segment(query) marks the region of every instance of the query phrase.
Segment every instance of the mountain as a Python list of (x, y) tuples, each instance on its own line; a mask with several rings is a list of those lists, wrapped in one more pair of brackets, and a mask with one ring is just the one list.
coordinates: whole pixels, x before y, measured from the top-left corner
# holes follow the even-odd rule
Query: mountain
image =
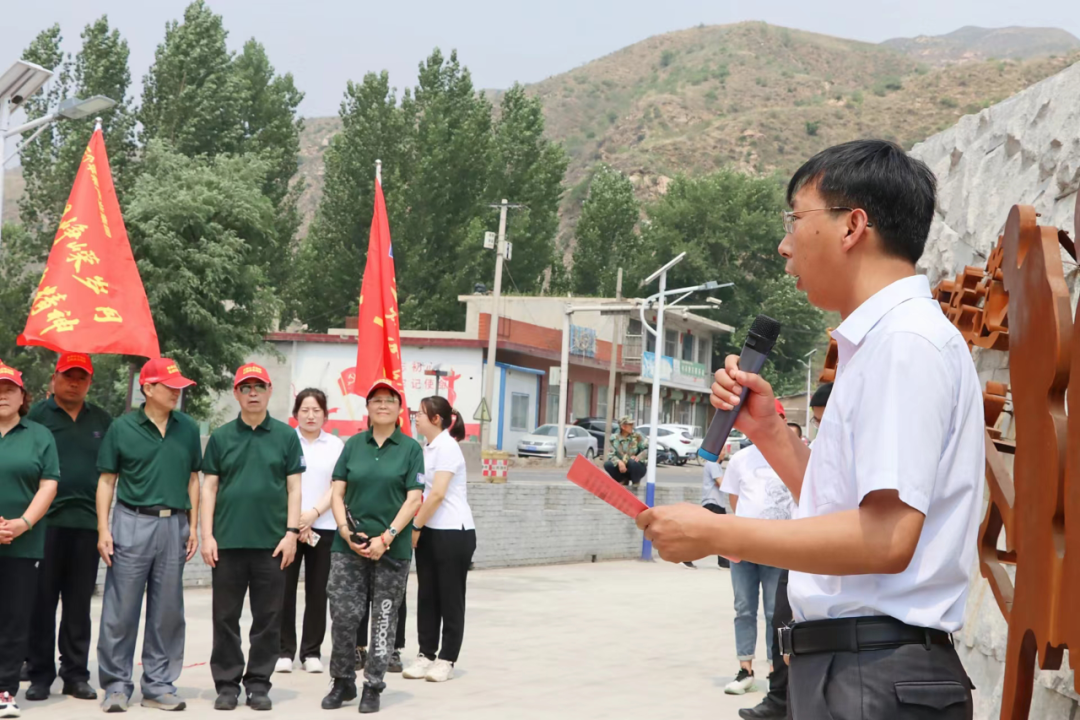
[(945, 35), (890, 39), (881, 44), (933, 65), (942, 65), (991, 59), (1025, 59), (1055, 55), (1066, 55), (1080, 49), (1080, 40), (1067, 31), (1056, 28), (1039, 28), (1011, 27), (990, 29), (973, 26), (967, 26)]

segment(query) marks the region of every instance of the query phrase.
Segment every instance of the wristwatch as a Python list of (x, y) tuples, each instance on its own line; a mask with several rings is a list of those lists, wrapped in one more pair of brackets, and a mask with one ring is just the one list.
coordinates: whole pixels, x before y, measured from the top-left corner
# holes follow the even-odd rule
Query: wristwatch
[(391, 526), (387, 528), (387, 532), (390, 534), (391, 538), (396, 538), (398, 531), (392, 526)]
[(287, 534), (289, 533), (293, 533), (299, 535), (301, 531), (297, 528), (291, 527), (287, 527)]

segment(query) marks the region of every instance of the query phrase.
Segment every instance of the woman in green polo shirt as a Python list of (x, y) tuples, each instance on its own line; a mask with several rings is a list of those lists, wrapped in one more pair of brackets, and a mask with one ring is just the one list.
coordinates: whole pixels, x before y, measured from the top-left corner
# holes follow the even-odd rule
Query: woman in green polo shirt
[(55, 496), (60, 476), (58, 455), (52, 433), (43, 425), (24, 419), (31, 403), (20, 372), (0, 362), (0, 575), (7, 591), (0, 594), (0, 717), (19, 717), (19, 710), (14, 698), (19, 688), (20, 670), (28, 651), (29, 631), (38, 580), (38, 566), (44, 555), (44, 527), (37, 527)]
[(401, 432), (397, 423), (402, 410), (401, 395), (388, 380), (377, 380), (366, 396), (370, 429), (348, 439), (333, 472), (332, 509), (339, 530), (332, 549), (331, 571), (328, 586), (332, 631), (331, 674), (334, 686), (322, 702), (323, 709), (334, 709), (356, 697), (354, 645), (358, 627), (370, 600), (372, 607), (372, 634), (360, 707), (360, 713), (378, 712), (385, 673), (392, 651), (397, 611), (403, 599), (412, 553), (410, 540), (412, 520), (422, 501), (424, 462), (421, 445)]

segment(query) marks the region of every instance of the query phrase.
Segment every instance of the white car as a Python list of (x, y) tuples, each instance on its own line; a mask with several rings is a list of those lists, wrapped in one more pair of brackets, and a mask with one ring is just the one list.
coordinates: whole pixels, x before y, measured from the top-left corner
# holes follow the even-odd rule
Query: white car
[[(521, 457), (531, 457), (554, 458), (556, 454), (556, 442), (558, 435), (558, 424), (545, 424), (520, 439), (517, 445), (517, 454)], [(584, 429), (577, 426), (568, 425), (566, 429), (565, 452), (568, 458), (582, 453), (589, 460), (597, 456), (598, 441)]]
[[(659, 446), (673, 450), (679, 459), (677, 464), (684, 465), (686, 461), (695, 456), (701, 444), (701, 438), (694, 439), (692, 435), (693, 427), (688, 425), (666, 424), (659, 424), (657, 428), (657, 442)], [(650, 435), (651, 426), (645, 425), (635, 428), (640, 433), (648, 440)]]

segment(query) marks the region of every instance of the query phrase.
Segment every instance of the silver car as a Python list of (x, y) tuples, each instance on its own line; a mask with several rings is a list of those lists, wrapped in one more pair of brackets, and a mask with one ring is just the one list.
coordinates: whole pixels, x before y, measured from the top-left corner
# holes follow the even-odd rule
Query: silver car
[[(522, 457), (531, 457), (554, 458), (556, 454), (556, 442), (558, 435), (558, 425), (552, 424), (545, 424), (520, 439), (517, 446), (517, 454)], [(591, 459), (597, 455), (597, 440), (581, 427), (567, 425), (566, 430), (565, 451), (568, 458), (582, 453), (586, 458)]]

